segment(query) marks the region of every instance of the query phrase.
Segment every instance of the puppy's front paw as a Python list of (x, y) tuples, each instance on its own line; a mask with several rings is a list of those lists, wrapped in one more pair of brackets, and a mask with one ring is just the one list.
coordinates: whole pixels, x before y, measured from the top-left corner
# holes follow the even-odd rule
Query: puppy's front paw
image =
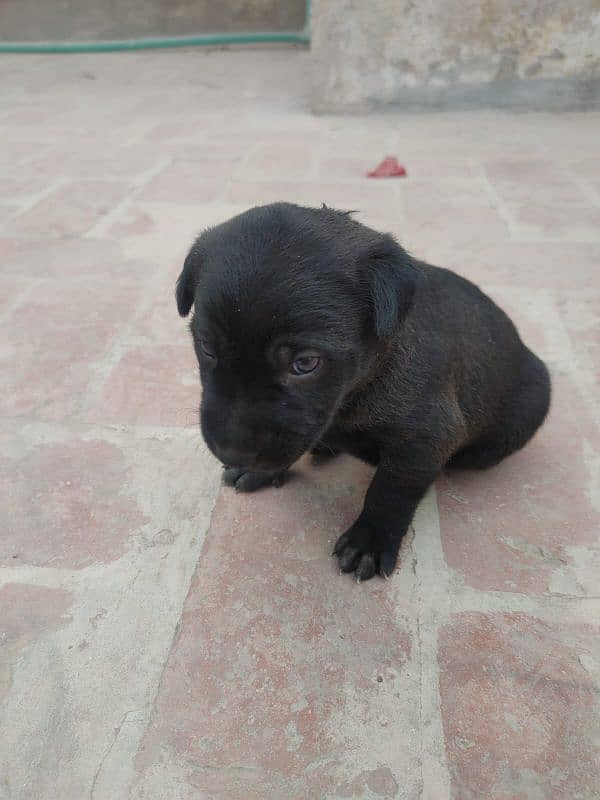
[(287, 475), (287, 470), (273, 472), (255, 471), (248, 471), (238, 468), (224, 467), (223, 480), (226, 485), (232, 487), (241, 492), (253, 492), (265, 487), (271, 486), (278, 487), (282, 486), (286, 479)]
[(346, 573), (355, 572), (357, 581), (368, 580), (377, 573), (386, 579), (393, 571), (397, 561), (399, 547), (387, 533), (359, 520), (339, 538), (332, 553), (337, 557), (341, 570)]

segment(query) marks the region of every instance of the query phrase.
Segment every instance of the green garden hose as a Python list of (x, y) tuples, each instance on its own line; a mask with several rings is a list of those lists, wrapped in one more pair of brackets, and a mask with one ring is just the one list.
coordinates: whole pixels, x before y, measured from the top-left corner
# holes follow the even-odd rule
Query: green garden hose
[(144, 50), (204, 46), (217, 46), (243, 44), (281, 43), (306, 44), (311, 40), (306, 32), (259, 32), (257, 33), (207, 34), (177, 37), (161, 37), (134, 39), (76, 42), (0, 42), (0, 53), (83, 53)]

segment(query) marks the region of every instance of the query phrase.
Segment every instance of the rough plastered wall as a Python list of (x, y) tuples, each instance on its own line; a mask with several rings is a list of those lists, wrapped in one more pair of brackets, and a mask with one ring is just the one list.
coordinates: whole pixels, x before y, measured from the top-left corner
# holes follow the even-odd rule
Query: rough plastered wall
[(313, 105), (315, 111), (365, 110), (383, 105), (451, 107), (487, 105), (566, 109), (592, 107), (600, 103), (600, 0), (313, 0), (312, 21)]
[(306, 13), (305, 0), (0, 0), (0, 41), (30, 41), (95, 40), (140, 37), (189, 35), (216, 32), (300, 30), (304, 27)]

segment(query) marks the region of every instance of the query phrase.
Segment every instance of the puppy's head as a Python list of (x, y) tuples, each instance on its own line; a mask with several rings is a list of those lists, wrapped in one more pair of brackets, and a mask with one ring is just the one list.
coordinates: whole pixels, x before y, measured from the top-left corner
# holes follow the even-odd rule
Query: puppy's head
[(225, 465), (261, 470), (282, 469), (290, 465), (317, 442), (357, 386), (369, 379), (374, 357), (387, 346), (411, 305), (418, 271), (410, 258), (391, 237), (367, 229), (345, 214), (327, 208), (309, 209), (285, 203), (256, 208), (202, 234), (190, 250), (177, 284), (176, 296), (179, 313), (185, 317), (194, 304), (194, 315), (190, 325), (202, 380), (201, 428), (208, 446)]

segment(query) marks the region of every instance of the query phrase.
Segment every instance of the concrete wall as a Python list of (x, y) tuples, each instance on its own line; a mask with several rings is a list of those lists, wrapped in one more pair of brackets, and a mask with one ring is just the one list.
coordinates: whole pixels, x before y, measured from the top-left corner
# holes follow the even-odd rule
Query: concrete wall
[(410, 107), (518, 106), (525, 108), (583, 108), (598, 105), (600, 98), (600, 0), (314, 0), (312, 14), (313, 106), (316, 111), (359, 111), (392, 104)]
[(305, 0), (0, 0), (0, 41), (91, 40), (163, 35), (184, 35), (198, 33), (218, 32), (302, 30), (305, 20)]

